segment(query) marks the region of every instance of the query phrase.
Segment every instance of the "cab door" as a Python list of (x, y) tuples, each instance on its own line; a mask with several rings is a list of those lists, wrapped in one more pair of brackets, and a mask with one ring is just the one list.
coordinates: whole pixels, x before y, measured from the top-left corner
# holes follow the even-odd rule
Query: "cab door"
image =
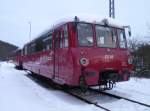
[(66, 25), (63, 26), (58, 29), (60, 30), (55, 31), (54, 37), (53, 41), (54, 39), (54, 77), (55, 77), (54, 81), (60, 84), (64, 84), (68, 82), (72, 77), (71, 78), (73, 71), (73, 69), (72, 64), (73, 64), (71, 55), (68, 55), (72, 53), (69, 53), (69, 41), (68, 30), (68, 26)]
[(59, 58), (59, 72), (60, 70), (59, 75), (59, 79), (62, 84), (65, 83), (70, 80), (71, 77), (69, 76), (71, 75), (73, 71), (72, 72), (72, 67), (71, 67), (73, 63), (71, 63), (72, 58), (69, 52), (69, 39), (68, 32), (68, 28), (67, 24), (66, 24), (62, 26), (60, 33), (60, 46), (59, 55), (60, 53)]

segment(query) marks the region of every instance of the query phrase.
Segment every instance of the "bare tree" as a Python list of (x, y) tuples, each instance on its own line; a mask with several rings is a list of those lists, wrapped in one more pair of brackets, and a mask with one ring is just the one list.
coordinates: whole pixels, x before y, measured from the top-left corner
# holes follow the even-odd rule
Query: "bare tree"
[(130, 39), (128, 42), (128, 47), (131, 53), (136, 51), (138, 49), (139, 45), (139, 43), (137, 39)]

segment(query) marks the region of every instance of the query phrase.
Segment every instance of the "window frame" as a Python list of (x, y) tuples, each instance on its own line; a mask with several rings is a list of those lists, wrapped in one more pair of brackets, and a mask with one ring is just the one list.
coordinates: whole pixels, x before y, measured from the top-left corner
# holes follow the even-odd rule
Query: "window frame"
[[(96, 44), (96, 47), (101, 48), (113, 48), (111, 49), (115, 48), (118, 48), (118, 36), (117, 29), (121, 29), (120, 28), (112, 27), (113, 26), (108, 26), (97, 24), (94, 25), (95, 30), (95, 34), (96, 42), (95, 40)], [(115, 47), (108, 47), (102, 46), (98, 46), (97, 41), (97, 33), (96, 26), (99, 26), (103, 28), (109, 28), (113, 30), (114, 30), (114, 31), (116, 35), (116, 37), (115, 40), (116, 38)]]
[(56, 29), (55, 28), (54, 35), (54, 47), (55, 49), (59, 49), (60, 47), (60, 28)]
[[(51, 32), (48, 36), (43, 39), (44, 45), (44, 49), (45, 51), (50, 50), (52, 50), (53, 46), (52, 48), (53, 40), (53, 36)], [(49, 49), (47, 49), (47, 46), (49, 46)]]
[[(70, 47), (70, 43), (69, 30), (68, 23), (62, 25), (62, 29), (61, 32), (62, 30), (63, 42), (63, 48), (69, 48)], [(68, 44), (69, 45), (65, 46), (65, 30), (64, 30), (66, 26), (67, 30), (67, 34)]]
[[(121, 29), (117, 28), (117, 32), (118, 40), (118, 48), (123, 49), (127, 49), (128, 48), (127, 45), (127, 40), (126, 36), (125, 29)], [(120, 37), (118, 33), (120, 32), (118, 32), (119, 30), (125, 32), (123, 34), (125, 38), (125, 48), (121, 47), (120, 44)]]
[[(54, 32), (54, 39), (53, 37), (54, 41), (54, 48), (57, 49), (69, 48), (70, 45), (69, 40), (70, 42), (69, 34), (69, 30), (68, 23), (64, 24), (56, 28), (55, 27), (53, 34)], [(67, 46), (65, 46), (65, 33), (64, 29), (66, 29), (64, 27), (68, 28), (67, 29), (67, 40), (68, 38)], [(56, 44), (56, 38), (58, 38), (58, 44)], [(62, 44), (59, 43), (63, 42), (62, 43)], [(58, 45), (58, 47), (55, 46)], [(62, 46), (63, 47), (60, 46), (61, 44)], [(59, 37), (56, 37), (57, 36)], [(61, 39), (62, 39), (62, 40), (61, 41)]]
[[(94, 39), (95, 33), (94, 35), (95, 31), (93, 28), (93, 24), (92, 23), (82, 22), (77, 22), (76, 32), (77, 38), (77, 46), (80, 47), (94, 47), (95, 45), (95, 39), (94, 41), (95, 37)], [(92, 35), (93, 41), (92, 46), (86, 46), (80, 45), (79, 40), (78, 26), (78, 24), (87, 24), (91, 25), (92, 29)]]
[(60, 35), (59, 40), (59, 47), (60, 49), (64, 48), (64, 40), (63, 33), (63, 29), (60, 29), (60, 33), (59, 37)]

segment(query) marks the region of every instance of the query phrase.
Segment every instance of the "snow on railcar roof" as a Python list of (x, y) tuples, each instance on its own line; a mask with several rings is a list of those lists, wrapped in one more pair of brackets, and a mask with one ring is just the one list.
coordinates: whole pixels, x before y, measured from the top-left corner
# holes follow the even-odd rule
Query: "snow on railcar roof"
[(73, 14), (75, 15), (70, 15), (58, 20), (54, 23), (56, 27), (62, 24), (69, 22), (74, 22), (76, 16), (78, 18), (79, 22), (84, 22), (98, 24), (104, 25), (105, 23), (106, 21), (107, 23), (107, 25), (110, 26), (114, 27), (123, 28), (124, 25), (127, 25), (122, 22), (118, 20), (110, 18), (111, 17), (103, 17), (99, 15), (87, 14)]
[(48, 30), (46, 30), (42, 33), (36, 38), (31, 41), (32, 42), (33, 42), (39, 38), (43, 35), (44, 35), (49, 32), (58, 27), (64, 24), (69, 22), (73, 22), (75, 21), (75, 17), (77, 17), (78, 21), (79, 22), (83, 22), (97, 24), (103, 25), (107, 24), (109, 26), (119, 28), (123, 28), (123, 26), (127, 25), (122, 22), (118, 21), (118, 20), (107, 17), (103, 17), (99, 15), (89, 14), (73, 14), (71, 15), (65, 16), (60, 19), (59, 19), (52, 24), (54, 25), (50, 25), (47, 29)]

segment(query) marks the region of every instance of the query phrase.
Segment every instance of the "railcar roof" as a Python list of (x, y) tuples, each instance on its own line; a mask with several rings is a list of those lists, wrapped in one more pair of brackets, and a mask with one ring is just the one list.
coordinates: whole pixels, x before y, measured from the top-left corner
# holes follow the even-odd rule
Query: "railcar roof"
[(95, 16), (91, 15), (76, 15), (74, 16), (69, 16), (61, 19), (55, 22), (56, 25), (53, 27), (58, 27), (59, 25), (64, 24), (68, 22), (74, 22), (75, 21), (75, 17), (77, 17), (79, 23), (80, 22), (85, 22), (95, 24), (105, 25), (106, 23), (109, 27), (110, 26), (118, 28), (123, 28), (123, 26), (127, 25), (123, 23), (115, 19), (114, 19), (107, 17), (102, 17), (98, 15), (93, 15)]
[(69, 22), (75, 22), (75, 17), (77, 17), (78, 22), (83, 22), (95, 24), (105, 25), (106, 24), (109, 26), (119, 28), (123, 28), (123, 27), (127, 25), (125, 24), (124, 24), (121, 22), (117, 20), (107, 17), (102, 17), (98, 15), (84, 14), (75, 14), (77, 15), (72, 15), (64, 17), (63, 18), (58, 20), (55, 22), (54, 21), (54, 25), (52, 25), (48, 28), (49, 29), (45, 31), (36, 38), (30, 42), (33, 42), (38, 39), (52, 31), (54, 29), (60, 26)]

